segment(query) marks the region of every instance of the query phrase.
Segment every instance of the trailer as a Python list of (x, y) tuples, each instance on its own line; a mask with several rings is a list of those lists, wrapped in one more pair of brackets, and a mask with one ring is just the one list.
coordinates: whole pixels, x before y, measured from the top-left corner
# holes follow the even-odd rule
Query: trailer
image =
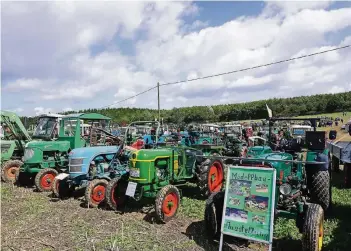
[(340, 141), (338, 142), (330, 142), (328, 143), (328, 147), (330, 151), (332, 160), (332, 166), (333, 170), (337, 172), (340, 171), (340, 164), (344, 164), (344, 173), (345, 177), (344, 181), (345, 187), (351, 187), (351, 142), (349, 141)]

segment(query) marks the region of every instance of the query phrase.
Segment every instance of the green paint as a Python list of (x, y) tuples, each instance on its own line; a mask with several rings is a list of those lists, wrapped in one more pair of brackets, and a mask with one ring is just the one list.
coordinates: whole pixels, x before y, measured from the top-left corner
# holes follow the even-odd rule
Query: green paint
[(252, 169), (247, 167), (230, 167), (229, 169), (227, 181), (224, 210), (225, 211), (222, 228), (222, 233), (242, 238), (256, 240), (261, 242), (270, 243), (270, 233), (273, 227), (271, 220), (273, 216), (274, 209), (272, 206), (272, 200), (275, 195), (273, 184), (275, 183), (275, 174), (274, 169), (264, 168), (256, 168)]

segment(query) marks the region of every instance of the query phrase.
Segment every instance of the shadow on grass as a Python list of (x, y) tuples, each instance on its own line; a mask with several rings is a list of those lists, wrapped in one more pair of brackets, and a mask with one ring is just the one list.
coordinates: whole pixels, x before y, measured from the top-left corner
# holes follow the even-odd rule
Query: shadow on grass
[[(219, 239), (217, 240), (210, 240), (207, 236), (206, 229), (204, 221), (196, 221), (198, 222), (193, 222), (187, 227), (186, 232), (182, 232), (182, 234), (186, 235), (188, 238), (195, 241), (197, 245), (198, 245), (207, 251), (218, 250), (219, 246)], [(229, 236), (224, 236), (223, 247), (222, 251), (247, 250), (252, 250), (248, 248), (248, 246), (249, 242), (245, 240)]]
[(199, 187), (194, 183), (188, 183), (180, 187), (182, 196), (185, 197), (193, 199), (201, 200), (205, 200), (208, 198), (204, 196), (203, 196), (200, 191)]

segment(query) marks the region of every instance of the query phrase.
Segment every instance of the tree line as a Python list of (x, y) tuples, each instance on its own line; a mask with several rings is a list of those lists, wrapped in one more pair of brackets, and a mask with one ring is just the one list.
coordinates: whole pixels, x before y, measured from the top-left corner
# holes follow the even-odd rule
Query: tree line
[[(305, 115), (312, 115), (324, 113), (328, 113), (346, 111), (351, 111), (351, 92), (333, 94), (323, 94), (308, 96), (304, 96), (289, 98), (276, 98), (264, 100), (243, 103), (206, 106), (198, 106), (175, 108), (167, 110), (163, 109), (160, 112), (164, 123), (184, 124), (193, 123), (219, 122), (245, 120), (264, 119), (268, 117), (266, 103), (273, 112), (273, 116), (279, 117), (283, 116), (285, 117)], [(99, 113), (111, 118), (113, 123), (122, 124), (126, 124), (132, 121), (145, 120), (155, 120), (158, 116), (158, 111), (154, 109), (136, 108), (106, 108), (104, 109), (87, 109), (62, 113), (62, 114), (81, 113)], [(34, 124), (37, 119), (36, 117), (29, 117), (26, 124)]]

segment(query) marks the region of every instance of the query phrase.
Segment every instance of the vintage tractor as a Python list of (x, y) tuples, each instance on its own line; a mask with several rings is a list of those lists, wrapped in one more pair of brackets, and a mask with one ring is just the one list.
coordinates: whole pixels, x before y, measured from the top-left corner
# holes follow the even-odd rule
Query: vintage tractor
[(150, 149), (142, 149), (133, 153), (129, 162), (129, 174), (112, 180), (107, 187), (111, 188), (106, 191), (106, 199), (112, 208), (117, 208), (122, 206), (126, 195), (125, 191), (129, 189), (128, 195), (138, 201), (144, 198), (150, 198), (155, 199), (155, 207), (157, 219), (162, 222), (167, 222), (175, 216), (178, 210), (180, 203), (180, 191), (178, 187), (190, 181), (195, 181), (204, 195), (208, 195), (221, 190), (223, 184), (224, 168), (222, 161), (217, 159), (210, 160), (202, 155), (201, 151), (183, 146), (178, 147)]
[[(305, 162), (301, 153), (293, 153), (290, 146), (288, 144), (289, 152), (276, 152), (268, 153), (241, 160), (236, 160), (235, 165), (268, 167), (276, 169), (277, 174), (275, 208), (274, 212), (276, 217), (284, 217), (291, 218), (296, 220), (296, 225), (303, 236), (302, 244), (303, 250), (321, 250), (323, 239), (323, 228), (324, 212), (328, 210), (331, 204), (331, 195), (330, 172), (331, 168), (328, 151), (326, 148), (326, 137), (325, 132), (307, 131), (306, 136), (307, 151)], [(206, 204), (205, 215), (206, 229), (210, 238), (218, 237), (221, 230), (221, 222), (223, 214), (224, 196), (224, 192), (221, 191), (211, 195)]]
[(73, 192), (76, 188), (85, 188), (85, 201), (88, 207), (96, 207), (105, 201), (105, 193), (106, 187), (109, 181), (114, 178), (119, 177), (126, 173), (128, 165), (130, 151), (123, 150), (123, 146), (95, 146), (97, 147), (77, 148), (69, 152), (69, 173), (62, 173), (57, 175), (53, 181), (52, 190), (54, 195), (59, 198), (63, 199), (71, 196)]
[(31, 140), (31, 138), (20, 119), (15, 113), (7, 111), (1, 111), (1, 119), (0, 121), (2, 130), (1, 147), (1, 177), (3, 182), (15, 182), (15, 176), (16, 172), (20, 167), (23, 164), (21, 160), (24, 154), (24, 148), (25, 144)]
[[(66, 171), (68, 167), (68, 155), (71, 150), (77, 148), (82, 147), (102, 145), (106, 145), (106, 139), (114, 136), (110, 134), (106, 135), (105, 127), (106, 129), (111, 118), (95, 113), (83, 113), (81, 114), (72, 114), (62, 117), (60, 123), (57, 140), (53, 141), (32, 141), (26, 144), (24, 156), (24, 163), (16, 174), (16, 181), (20, 184), (29, 176), (35, 176), (35, 186), (40, 191), (51, 191), (51, 187), (55, 176), (59, 173)], [(56, 125), (55, 121), (49, 119), (39, 123), (33, 136), (35, 135), (44, 139), (48, 139), (55, 133)], [(112, 143), (109, 140), (109, 145)]]

